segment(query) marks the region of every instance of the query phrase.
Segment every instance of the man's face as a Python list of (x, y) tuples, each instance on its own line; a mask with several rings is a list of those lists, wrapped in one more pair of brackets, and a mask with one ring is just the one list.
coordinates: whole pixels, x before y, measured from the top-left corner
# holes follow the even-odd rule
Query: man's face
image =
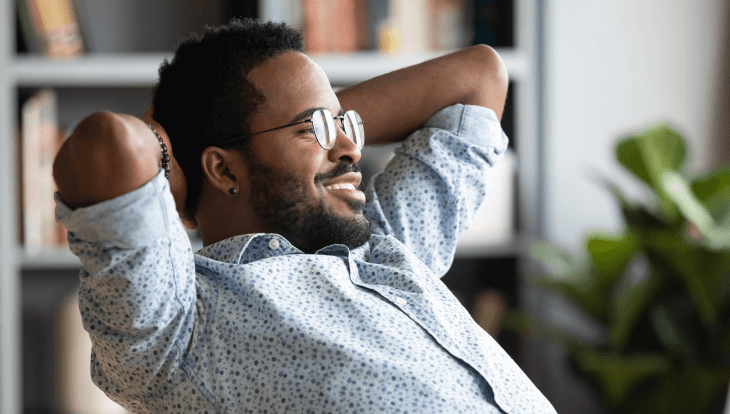
[[(356, 188), (360, 185), (361, 177), (357, 163), (360, 158), (360, 151), (341, 129), (341, 123), (336, 121), (339, 132), (333, 149), (324, 150), (313, 135), (311, 123), (305, 123), (253, 136), (244, 157), (249, 175), (249, 198), (257, 217), (275, 232), (281, 234), (303, 251), (312, 252), (331, 244), (344, 244), (351, 248), (358, 247), (368, 240), (370, 233), (370, 223), (362, 214), (366, 196)], [(251, 131), (254, 133), (309, 119), (314, 109), (325, 108), (337, 116), (342, 110), (323, 70), (302, 53), (290, 52), (269, 60), (250, 72), (249, 78), (265, 96), (265, 102), (251, 120)]]

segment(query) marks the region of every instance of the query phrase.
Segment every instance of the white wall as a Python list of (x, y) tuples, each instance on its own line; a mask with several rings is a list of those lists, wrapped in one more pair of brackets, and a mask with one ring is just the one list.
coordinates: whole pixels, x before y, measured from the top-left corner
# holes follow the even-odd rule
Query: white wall
[[(621, 228), (620, 213), (611, 195), (590, 178), (593, 168), (614, 178), (630, 194), (640, 198), (642, 191), (614, 160), (614, 144), (621, 137), (660, 121), (669, 122), (685, 134), (689, 141), (692, 154), (691, 170), (703, 169), (718, 162), (719, 133), (724, 130), (726, 142), (728, 129), (717, 125), (730, 117), (727, 61), (730, 38), (725, 26), (730, 26), (730, 2), (722, 0), (546, 0), (545, 20), (546, 164), (545, 236), (576, 253), (581, 251), (584, 234), (593, 229), (616, 230)], [(717, 102), (724, 102), (725, 107), (718, 111)]]

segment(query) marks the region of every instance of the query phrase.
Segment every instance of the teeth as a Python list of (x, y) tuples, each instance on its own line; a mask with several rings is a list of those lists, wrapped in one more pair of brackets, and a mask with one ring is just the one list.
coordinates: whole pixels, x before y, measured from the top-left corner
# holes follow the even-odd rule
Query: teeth
[(344, 183), (340, 184), (333, 184), (324, 188), (328, 190), (347, 189), (352, 190), (356, 190), (355, 186), (353, 184), (347, 183)]

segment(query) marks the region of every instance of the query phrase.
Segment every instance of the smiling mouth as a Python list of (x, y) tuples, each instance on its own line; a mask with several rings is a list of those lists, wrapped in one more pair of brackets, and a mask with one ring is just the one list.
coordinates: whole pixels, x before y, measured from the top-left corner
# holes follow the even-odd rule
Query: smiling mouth
[(349, 183), (342, 183), (340, 184), (333, 184), (325, 187), (325, 189), (330, 190), (346, 189), (347, 190), (356, 190), (356, 188), (353, 184)]

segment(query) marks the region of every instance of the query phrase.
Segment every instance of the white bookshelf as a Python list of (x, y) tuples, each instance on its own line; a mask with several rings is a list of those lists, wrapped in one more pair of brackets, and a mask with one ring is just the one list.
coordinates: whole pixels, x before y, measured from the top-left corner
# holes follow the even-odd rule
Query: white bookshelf
[[(63, 87), (74, 88), (97, 87), (128, 88), (149, 88), (156, 82), (158, 66), (165, 57), (170, 57), (172, 53), (89, 54), (73, 60), (54, 61), (38, 56), (18, 56), (15, 52), (15, 1), (0, 0), (0, 84), (0, 413), (14, 414), (22, 412), (21, 349), (21, 303), (20, 286), (22, 270), (65, 270), (79, 268), (79, 260), (64, 248), (49, 249), (30, 255), (16, 242), (17, 223), (18, 185), (15, 137), (18, 87)], [(497, 49), (507, 67), (511, 80), (518, 84), (514, 110), (517, 114), (515, 132), (519, 137), (518, 167), (516, 172), (520, 215), (517, 219), (522, 232), (515, 239), (489, 246), (462, 246), (456, 254), (463, 258), (478, 257), (524, 256), (527, 249), (527, 241), (539, 234), (538, 193), (540, 167), (538, 131), (539, 79), (537, 55), (537, 0), (515, 0), (516, 48)], [(448, 52), (399, 55), (386, 55), (375, 51), (340, 55), (311, 56), (322, 67), (335, 85), (347, 85), (427, 60)], [(262, 0), (262, 19), (280, 16), (282, 0)]]
[[(157, 81), (158, 68), (163, 59), (170, 58), (171, 54), (99, 54), (85, 55), (77, 59), (62, 61), (54, 61), (38, 56), (24, 56), (11, 58), (4, 72), (10, 82), (18, 86), (86, 87), (91, 86), (118, 87), (149, 87)], [(437, 57), (449, 53), (449, 51), (394, 55), (370, 51), (335, 55), (314, 55), (310, 56), (324, 69), (333, 85), (348, 85)], [(508, 70), (511, 81), (521, 82), (532, 76), (531, 57), (526, 53), (509, 49), (497, 49)]]

